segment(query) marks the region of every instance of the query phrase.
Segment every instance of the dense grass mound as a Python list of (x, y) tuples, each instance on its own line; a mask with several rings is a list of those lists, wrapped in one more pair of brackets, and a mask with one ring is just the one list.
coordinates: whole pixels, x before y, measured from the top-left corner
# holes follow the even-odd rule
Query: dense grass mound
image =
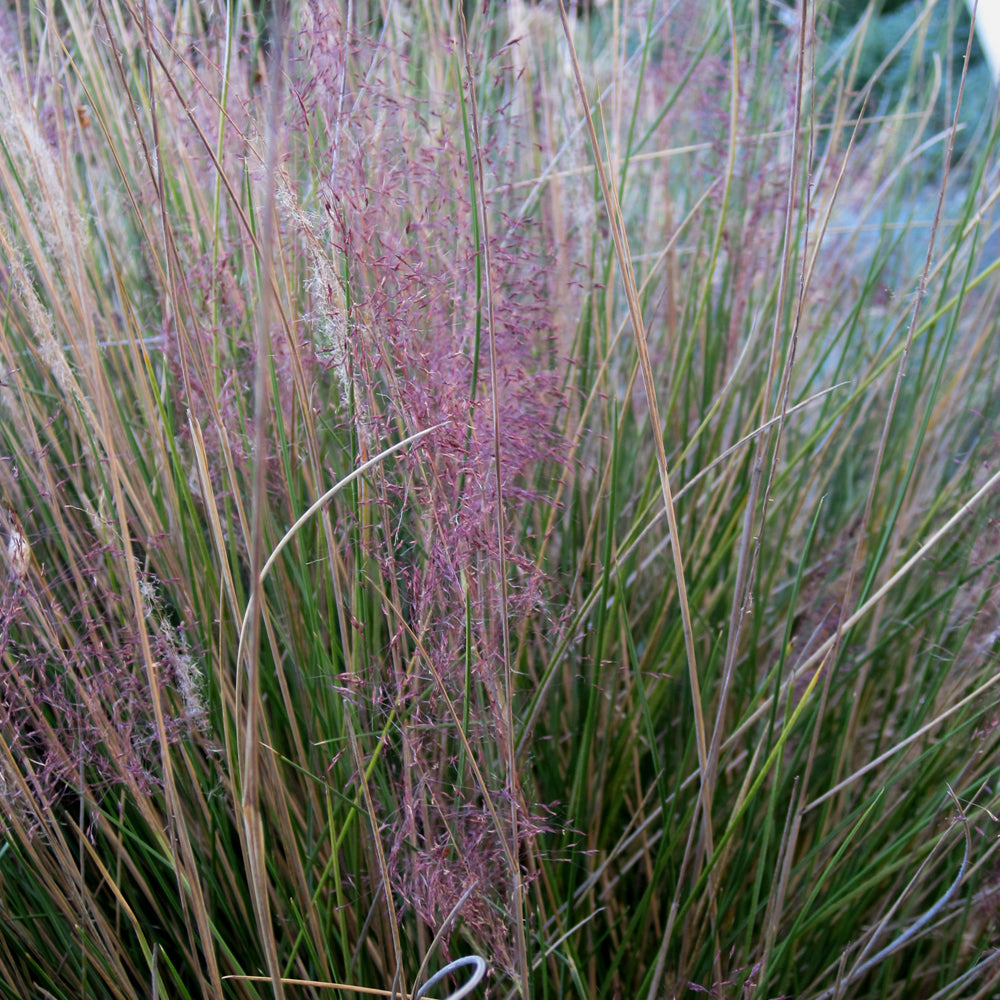
[(382, 990), (409, 996), (450, 958), (481, 955), (491, 997), (985, 997), (998, 988), (1000, 433), (996, 103), (968, 75), (969, 23), (959, 0), (919, 4), (887, 47), (873, 9), (848, 26), (824, 6), (710, 0), (595, 4), (574, 13), (520, 3), (297, 3), (271, 10), (70, 0), (0, 14), (0, 724), (0, 997), (324, 997)]

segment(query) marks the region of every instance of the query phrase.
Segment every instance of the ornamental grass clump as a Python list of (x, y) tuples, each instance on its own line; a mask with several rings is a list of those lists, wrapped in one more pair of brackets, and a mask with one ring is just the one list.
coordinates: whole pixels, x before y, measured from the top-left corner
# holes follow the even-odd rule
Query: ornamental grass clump
[[(384, 609), (383, 643), (366, 643), (360, 666), (374, 701), (362, 709), (369, 729), (391, 725), (396, 758), (388, 865), (392, 886), (429, 929), (438, 930), (459, 915), (489, 941), (496, 961), (511, 966), (506, 869), (544, 821), (524, 798), (517, 777), (500, 778), (515, 737), (508, 724), (501, 629), (517, 630), (548, 614), (545, 575), (525, 543), (537, 543), (567, 448), (560, 432), (566, 363), (556, 347), (548, 267), (554, 254), (539, 226), (510, 222), (502, 239), (485, 230), (459, 111), (435, 107), (435, 96), (410, 98), (409, 57), (353, 36), (333, 11), (308, 7), (301, 70), (310, 83), (301, 100), (304, 128), (333, 140), (327, 159), (313, 162), (322, 212), (309, 216), (284, 189), (281, 201), (310, 248), (314, 296), (312, 321), (330, 332), (325, 355), (362, 456), (380, 441), (429, 429), (419, 448), (377, 472), (370, 489), (358, 493), (357, 538), (368, 564), (366, 585)], [(496, 178), (514, 170), (507, 112), (501, 106), (488, 124), (496, 139), (478, 152)], [(484, 787), (469, 755), (474, 754), (501, 784)], [(503, 432), (499, 457), (493, 440), (493, 390)], [(499, 576), (501, 543), (508, 579), (502, 602)], [(353, 71), (368, 66), (363, 86), (353, 84)], [(497, 537), (498, 508), (502, 503), (506, 530)], [(488, 354), (494, 350), (497, 382), (492, 384)], [(501, 190), (488, 210), (503, 206)], [(489, 282), (484, 274), (485, 259), (494, 270)]]
[(491, 997), (974, 997), (997, 993), (998, 642), (997, 123), (994, 107), (966, 103), (980, 71), (963, 2), (928, 0), (886, 20), (873, 5), (848, 23), (824, 4), (695, 3), (413, 4), (153, 5), (72, 2), (0, 12), (0, 997), (258, 998), (383, 989), (410, 996), (450, 959), (481, 956)]

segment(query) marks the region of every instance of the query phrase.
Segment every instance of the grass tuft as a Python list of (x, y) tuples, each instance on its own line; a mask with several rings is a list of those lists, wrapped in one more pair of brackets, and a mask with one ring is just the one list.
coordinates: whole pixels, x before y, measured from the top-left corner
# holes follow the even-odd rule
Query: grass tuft
[(1000, 370), (997, 366), (998, 120), (963, 2), (932, 0), (854, 12), (821, 3), (326, 3), (135, 6), (129, 0), (69, 1), (0, 11), (0, 995), (77, 998), (322, 996), (460, 991), (485, 960), (489, 995), (508, 997), (985, 997), (997, 993)]

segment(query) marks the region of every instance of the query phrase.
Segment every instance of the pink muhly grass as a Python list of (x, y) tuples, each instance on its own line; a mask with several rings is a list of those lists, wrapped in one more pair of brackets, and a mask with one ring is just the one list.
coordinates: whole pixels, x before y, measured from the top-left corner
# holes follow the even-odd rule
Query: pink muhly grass
[[(749, 966), (745, 966), (734, 969), (729, 974), (732, 978), (725, 979), (707, 988), (692, 982), (688, 984), (690, 990), (699, 994), (704, 994), (715, 1000), (726, 1000), (730, 998), (746, 997), (754, 995), (761, 966), (759, 962)], [(771, 998), (773, 1000), (789, 1000), (786, 995)]]
[[(53, 806), (69, 789), (99, 803), (110, 789), (125, 784), (134, 794), (147, 795), (160, 786), (160, 742), (139, 641), (127, 600), (110, 589), (107, 566), (117, 553), (91, 538), (88, 565), (82, 564), (60, 576), (40, 567), (9, 578), (0, 593), (0, 734), (16, 760), (22, 760), (35, 811)], [(143, 583), (151, 598), (147, 613), (152, 648), (159, 665), (168, 740), (174, 742), (201, 731), (205, 721), (200, 668), (182, 630), (169, 623), (153, 580)], [(10, 782), (3, 809), (18, 808)], [(73, 601), (72, 608), (54, 595)], [(74, 583), (91, 587), (89, 594)]]
[[(344, 276), (337, 289), (321, 283), (313, 305), (317, 326), (330, 306), (329, 325), (344, 341), (329, 346), (330, 369), (340, 381), (341, 399), (352, 404), (356, 439), (363, 452), (376, 440), (444, 423), (376, 483), (372, 501), (378, 529), (367, 536), (384, 595), (398, 594), (389, 647), (371, 667), (384, 713), (395, 712), (401, 758), (395, 774), (397, 808), (389, 817), (390, 873), (401, 899), (435, 931), (467, 890), (475, 887), (461, 909), (461, 919), (501, 957), (509, 955), (509, 873), (504, 853), (511, 833), (495, 816), (510, 816), (510, 790), (498, 779), (487, 789), (479, 788), (464, 756), (468, 745), (485, 775), (501, 774), (504, 748), (514, 739), (505, 724), (502, 656), (499, 615), (507, 615), (512, 631), (545, 615), (545, 577), (525, 546), (535, 516), (548, 502), (538, 470), (562, 465), (567, 446), (556, 430), (563, 404), (547, 270), (550, 252), (539, 230), (515, 225), (492, 248), (506, 555), (511, 576), (507, 606), (500, 606), (496, 525), (497, 502), (484, 289), (461, 119), (436, 109), (442, 102), (432, 93), (425, 102), (399, 99), (390, 76), (407, 68), (407, 56), (349, 36), (334, 14), (312, 7), (314, 21), (304, 33), (299, 98), (304, 124), (330, 139), (332, 147), (321, 189), (326, 218), (298, 221), (309, 228), (315, 270)], [(528, 845), (546, 823), (535, 807), (519, 802), (519, 845)], [(508, 176), (504, 153), (494, 141), (485, 156), (498, 175)], [(467, 713), (462, 739), (445, 696)], [(504, 134), (502, 111), (491, 123), (494, 137)]]
[[(95, 453), (94, 379), (109, 378), (106, 388), (117, 388), (115, 369), (80, 364), (86, 338), (76, 307), (113, 339), (123, 316), (102, 313), (108, 302), (100, 293), (83, 303), (62, 284), (86, 272), (88, 245), (81, 235), (72, 179), (57, 170), (87, 126), (72, 104), (65, 105), (65, 84), (40, 72), (33, 82), (38, 101), (13, 101), (2, 123), (5, 147), (17, 157), (24, 186), (45, 235), (45, 246), (32, 240), (29, 227), (6, 238), (0, 280), (8, 307), (3, 364), (17, 366), (0, 372), (0, 394), (10, 453), (0, 463), (0, 481), (7, 506), (0, 518), (8, 560), (0, 584), (0, 733), (7, 761), (19, 762), (20, 782), (5, 774), (3, 812), (23, 814), (27, 805), (11, 798), (30, 796), (36, 817), (70, 790), (100, 804), (111, 789), (125, 786), (138, 797), (153, 794), (162, 782), (163, 735), (156, 724), (155, 699), (165, 708), (165, 733), (168, 744), (202, 732), (205, 720), (200, 666), (182, 625), (173, 623), (151, 574), (144, 581), (150, 595), (145, 623), (138, 622), (124, 582), (125, 558), (107, 523), (95, 512), (107, 467)], [(21, 70), (1, 51), (0, 75), (8, 96), (28, 91)], [(162, 690), (151, 692), (140, 631), (146, 628)], [(150, 556), (162, 540), (143, 529), (141, 542)], [(113, 197), (113, 183), (93, 197)], [(34, 192), (39, 176), (45, 180), (44, 191)], [(128, 466), (131, 457), (120, 454), (119, 465)], [(120, 221), (120, 208), (107, 217)]]

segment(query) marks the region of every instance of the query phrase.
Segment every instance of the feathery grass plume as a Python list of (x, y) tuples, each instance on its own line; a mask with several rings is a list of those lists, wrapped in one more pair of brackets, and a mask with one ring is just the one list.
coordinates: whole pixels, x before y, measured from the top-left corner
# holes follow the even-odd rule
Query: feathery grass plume
[(10, 524), (7, 547), (7, 556), (10, 573), (14, 579), (20, 581), (25, 579), (30, 564), (31, 552), (30, 547), (19, 527), (15, 524)]
[[(302, 106), (317, 133), (334, 139), (321, 184), (325, 218), (307, 221), (310, 244), (342, 259), (343, 279), (335, 285), (325, 252), (313, 250), (314, 274), (328, 274), (315, 307), (321, 325), (348, 333), (347, 345), (332, 345), (330, 365), (353, 410), (362, 455), (372, 434), (380, 437), (445, 421), (420, 451), (402, 460), (398, 475), (381, 477), (365, 500), (361, 536), (375, 573), (369, 582), (387, 608), (387, 642), (364, 667), (378, 698), (373, 724), (390, 725), (399, 766), (390, 859), (396, 890), (435, 932), (470, 885), (479, 886), (459, 916), (507, 964), (505, 842), (511, 835), (484, 798), (509, 798), (510, 789), (479, 786), (467, 758), (474, 755), (484, 775), (493, 774), (515, 734), (504, 731), (502, 704), (515, 693), (503, 690), (498, 616), (516, 629), (545, 613), (544, 576), (525, 547), (527, 523), (545, 515), (546, 495), (535, 470), (560, 465), (566, 448), (556, 433), (563, 399), (546, 265), (552, 254), (538, 228), (516, 223), (492, 246), (503, 458), (501, 471), (509, 532), (503, 543), (515, 573), (506, 607), (499, 603), (496, 530), (497, 476), (492, 446), (482, 257), (467, 148), (463, 144), (458, 62), (453, 64), (447, 84), (456, 107), (441, 92), (409, 97), (412, 54), (358, 38), (333, 12), (311, 5), (304, 38)], [(495, 143), (486, 151), (494, 181), (510, 176), (517, 149), (500, 147), (516, 130), (500, 107), (489, 121)], [(519, 836), (527, 845), (541, 827), (525, 810)], [(501, 192), (489, 212), (502, 210)], [(489, 68), (502, 81), (503, 66)]]

